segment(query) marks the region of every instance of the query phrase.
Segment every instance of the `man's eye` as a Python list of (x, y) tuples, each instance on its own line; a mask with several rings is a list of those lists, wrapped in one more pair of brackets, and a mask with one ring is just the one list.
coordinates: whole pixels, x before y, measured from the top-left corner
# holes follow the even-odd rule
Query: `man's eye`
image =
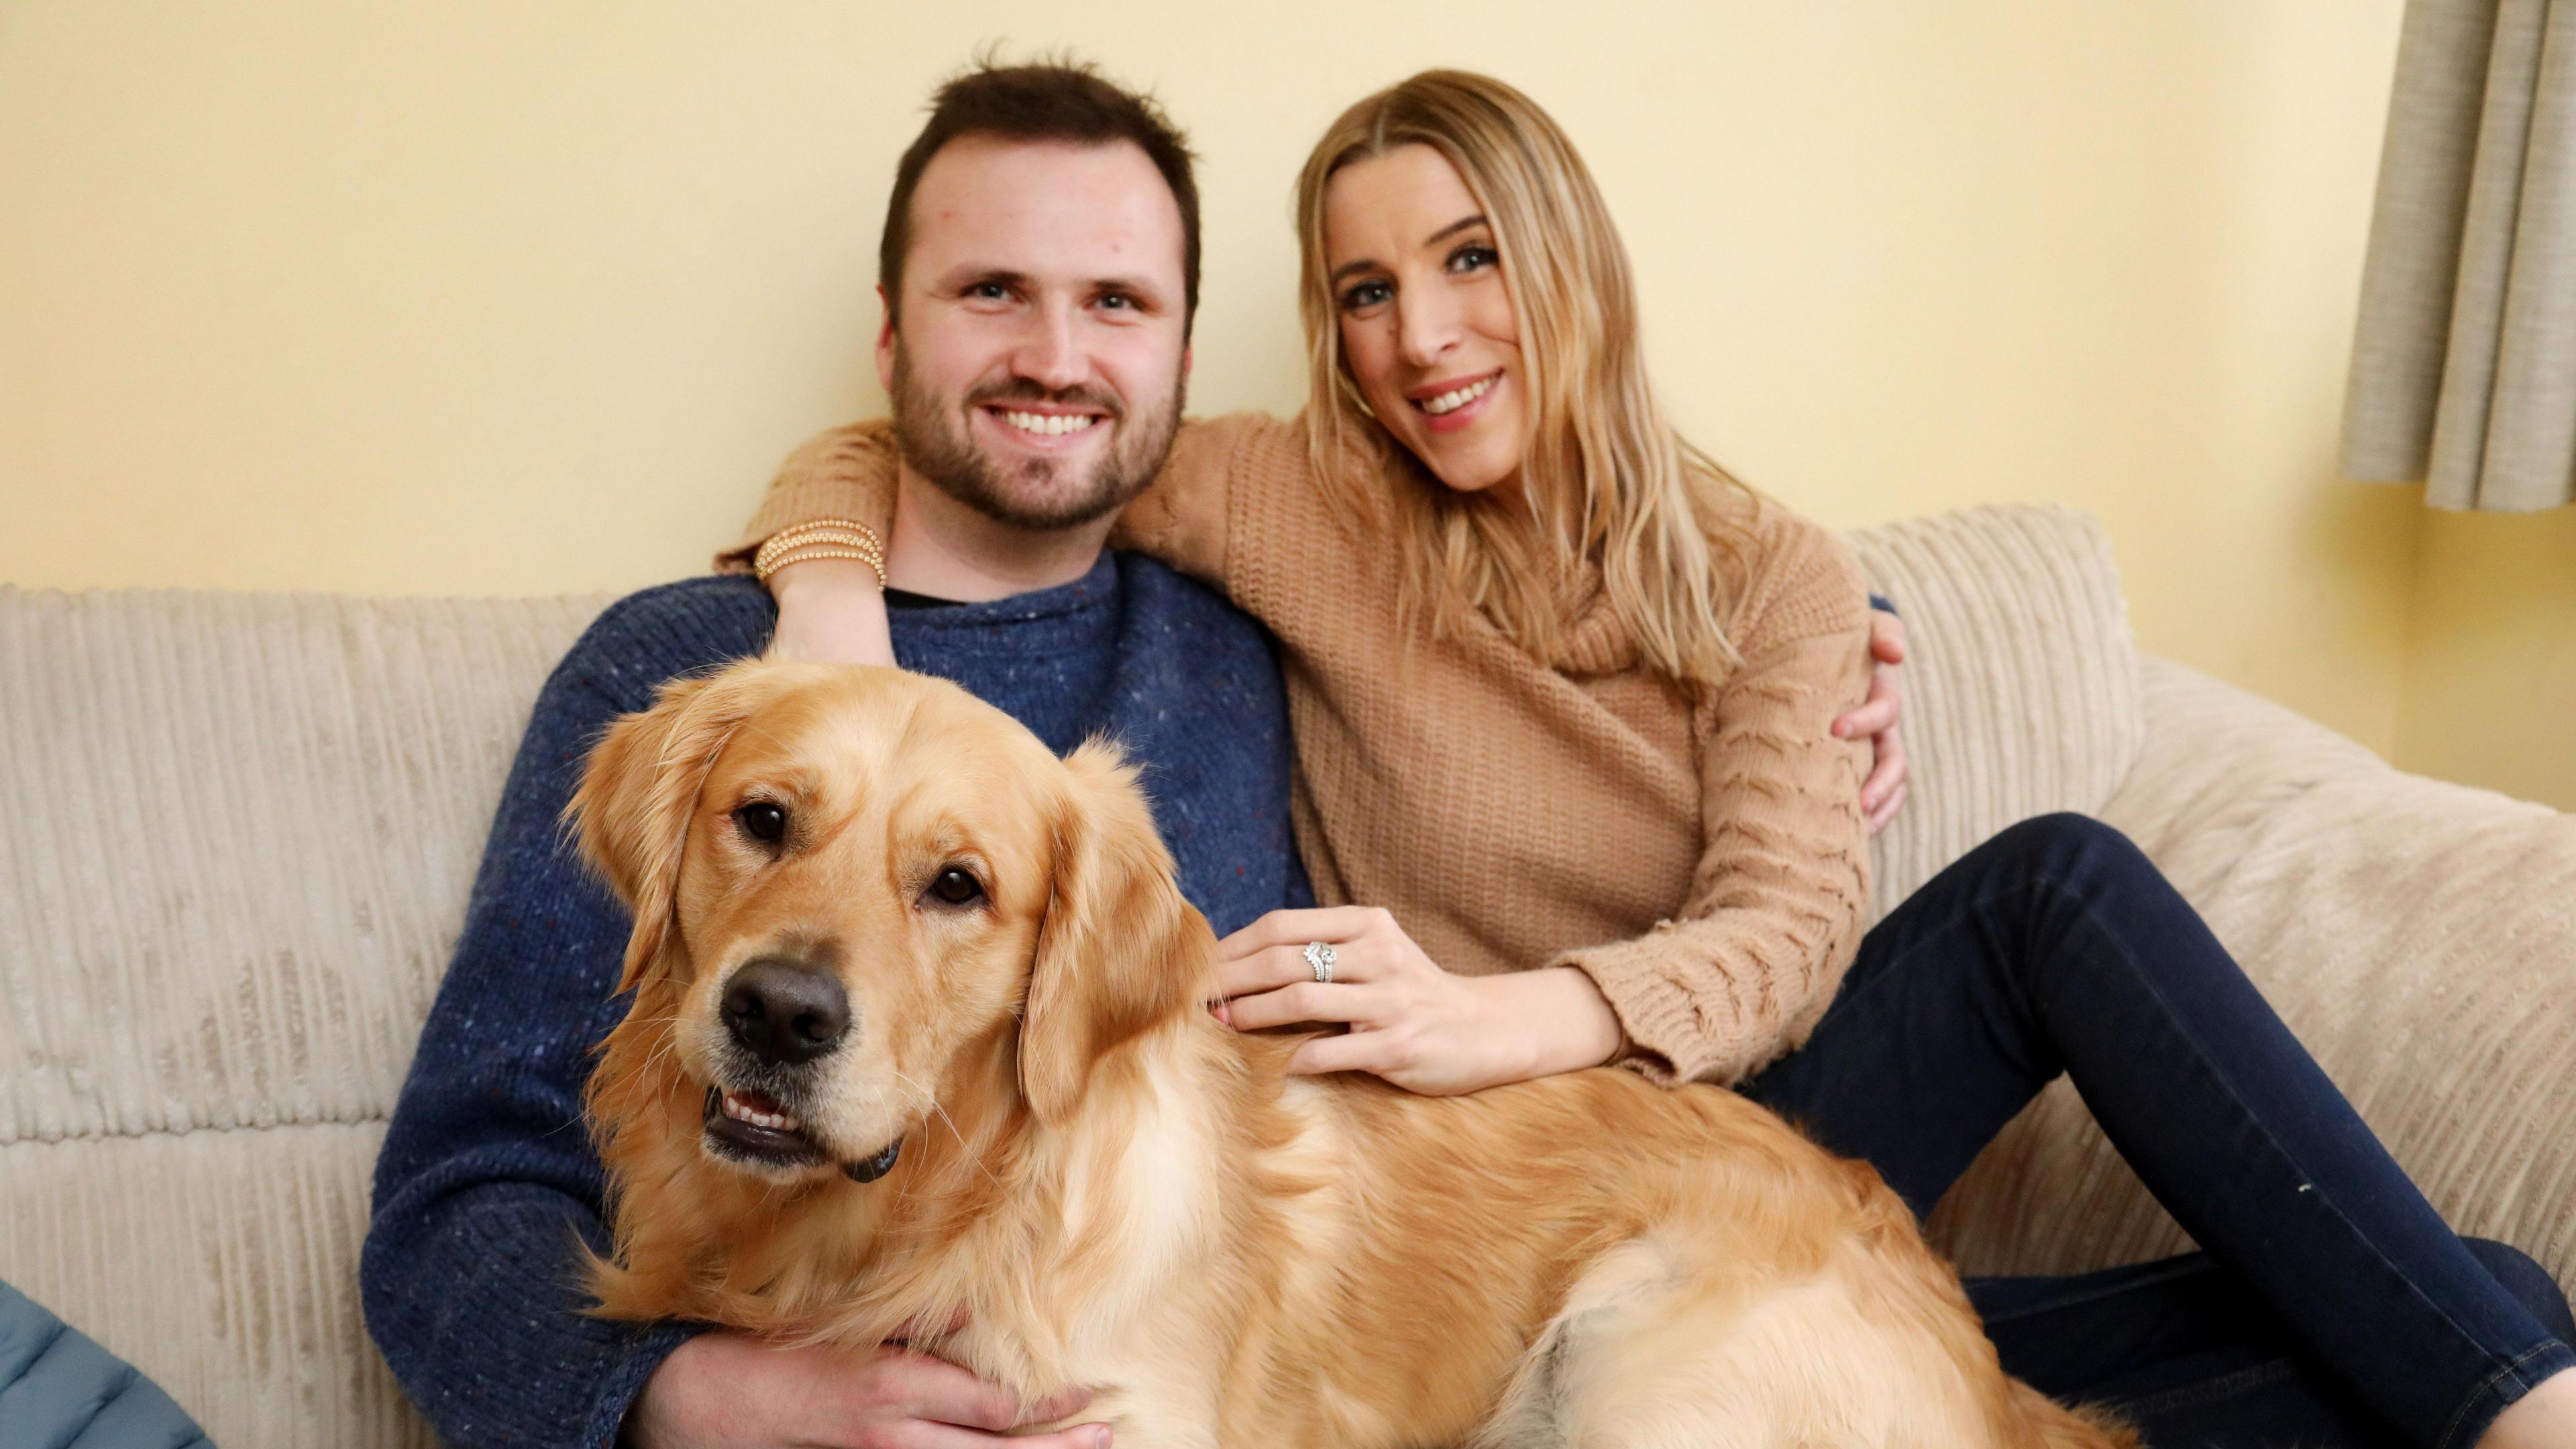
[(978, 300), (997, 301), (1008, 299), (1009, 291), (1005, 285), (997, 282), (982, 282), (971, 285), (967, 290), (967, 296)]
[(769, 801), (754, 801), (740, 806), (734, 813), (735, 822), (747, 835), (760, 842), (774, 844), (784, 839), (789, 821), (788, 813), (783, 807)]
[(1383, 281), (1369, 281), (1360, 283), (1346, 291), (1342, 297), (1342, 306), (1347, 310), (1359, 310), (1382, 304), (1391, 298), (1392, 289)]
[(959, 867), (950, 867), (939, 873), (930, 884), (930, 893), (939, 900), (950, 905), (964, 905), (973, 902), (983, 894), (981, 885), (971, 873)]
[(1099, 305), (1110, 310), (1134, 310), (1137, 304), (1132, 297), (1121, 293), (1104, 294), (1100, 299)]

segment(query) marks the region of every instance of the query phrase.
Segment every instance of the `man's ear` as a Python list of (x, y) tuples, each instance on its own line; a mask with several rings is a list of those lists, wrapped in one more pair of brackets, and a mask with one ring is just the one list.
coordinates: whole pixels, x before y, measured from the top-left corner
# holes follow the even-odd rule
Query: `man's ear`
[(1021, 1023), (1019, 1066), (1023, 1093), (1041, 1122), (1060, 1123), (1077, 1107), (1100, 1059), (1175, 1014), (1193, 1010), (1213, 991), (1213, 935), (1203, 917), (1180, 895), (1172, 865), (1134, 776), (1115, 746), (1095, 739), (1066, 759), (1067, 789), (1057, 809), (1050, 897), (1037, 945)]
[(881, 281), (874, 289), (881, 303), (881, 324), (874, 348), (877, 373), (882, 390), (891, 398), (894, 390), (894, 356), (899, 342), (893, 301)]
[(566, 822), (576, 831), (581, 855), (631, 909), (634, 919), (619, 989), (631, 990), (668, 943), (675, 920), (676, 890), (690, 821), (702, 786), (725, 744), (757, 698), (757, 665), (664, 683), (652, 708), (617, 719), (590, 755), (582, 779), (566, 809)]

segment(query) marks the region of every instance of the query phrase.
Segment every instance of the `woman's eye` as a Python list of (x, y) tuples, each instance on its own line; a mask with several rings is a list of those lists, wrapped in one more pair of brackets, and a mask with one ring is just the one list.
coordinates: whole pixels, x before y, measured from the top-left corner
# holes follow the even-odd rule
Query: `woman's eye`
[(761, 842), (773, 844), (784, 839), (789, 821), (788, 813), (783, 807), (769, 801), (754, 801), (741, 806), (733, 813), (737, 824), (746, 834)]
[(1345, 292), (1341, 299), (1344, 310), (1360, 310), (1379, 305), (1389, 300), (1392, 294), (1391, 288), (1383, 281), (1367, 281), (1356, 285)]
[(1461, 248), (1451, 256), (1448, 265), (1452, 272), (1473, 271), (1497, 265), (1500, 257), (1493, 248), (1481, 245), (1470, 245)]
[(952, 906), (968, 904), (982, 895), (981, 885), (972, 874), (960, 868), (952, 867), (942, 871), (930, 884), (931, 895)]

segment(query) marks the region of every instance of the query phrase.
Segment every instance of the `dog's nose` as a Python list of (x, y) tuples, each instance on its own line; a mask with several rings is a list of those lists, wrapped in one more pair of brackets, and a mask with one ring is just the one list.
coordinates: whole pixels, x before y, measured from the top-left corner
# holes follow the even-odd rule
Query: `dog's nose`
[(738, 970), (724, 991), (720, 1012), (734, 1041), (766, 1062), (790, 1065), (806, 1063), (831, 1051), (847, 1031), (851, 1017), (846, 993), (835, 976), (776, 958), (761, 958)]

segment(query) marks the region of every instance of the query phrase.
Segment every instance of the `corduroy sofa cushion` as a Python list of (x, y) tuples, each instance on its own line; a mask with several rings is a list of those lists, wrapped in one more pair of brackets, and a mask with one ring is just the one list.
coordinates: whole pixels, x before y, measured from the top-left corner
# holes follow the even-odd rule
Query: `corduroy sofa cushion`
[(1848, 537), (1873, 588), (1896, 604), (1909, 629), (1904, 734), (1911, 762), (1909, 801), (1873, 844), (1873, 921), (1904, 900), (1942, 868), (2012, 823), (2058, 810), (2097, 813), (2128, 773), (2144, 742), (2138, 659), (2107, 538), (2090, 515), (2063, 507), (1998, 506), (1969, 509), (1855, 532)]
[(374, 1154), (451, 946), (504, 774), (539, 683), (604, 600), (404, 601), (147, 591), (70, 594), (0, 590), (0, 773), (14, 807), (0, 823), (0, 1282), (11, 1282), (156, 1378), (220, 1443), (322, 1449), (430, 1442), (364, 1334), (354, 1282)]
[[(2576, 1289), (2576, 866), (2576, 815), (2397, 771), (2361, 747), (2291, 712), (2165, 660), (2145, 660), (2147, 747), (2101, 816), (2139, 842), (2190, 900), (2438, 1209), (2461, 1232), (2511, 1242)], [(2060, 1081), (2012, 1125), (1943, 1202), (1932, 1227), (1972, 1272), (2050, 1272), (2152, 1258), (2190, 1245), (2105, 1140), (2069, 1084)]]

